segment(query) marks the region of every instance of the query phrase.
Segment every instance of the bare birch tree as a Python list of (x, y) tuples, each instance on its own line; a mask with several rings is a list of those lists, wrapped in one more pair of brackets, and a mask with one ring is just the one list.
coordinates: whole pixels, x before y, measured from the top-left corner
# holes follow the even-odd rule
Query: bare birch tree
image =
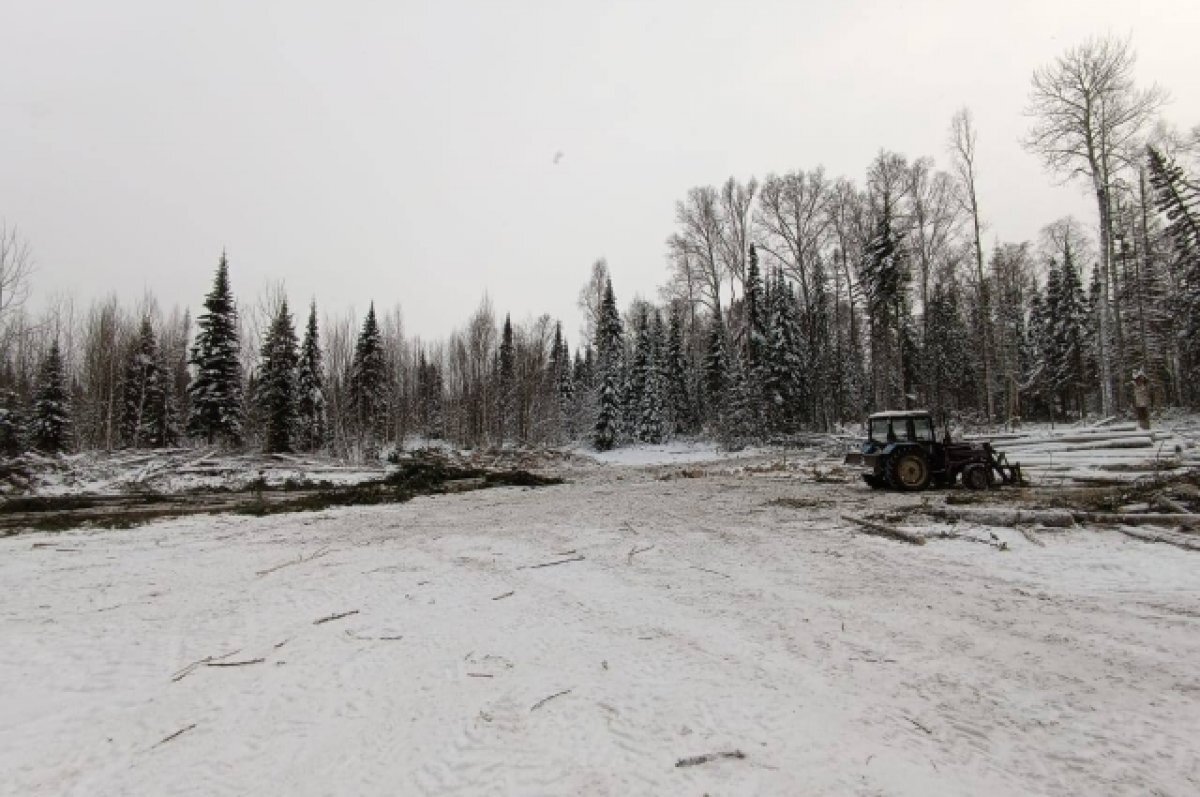
[(1112, 257), (1114, 249), (1113, 192), (1117, 171), (1130, 162), (1141, 136), (1167, 97), (1160, 88), (1138, 89), (1132, 80), (1136, 57), (1127, 41), (1100, 37), (1071, 48), (1051, 65), (1035, 70), (1027, 113), (1034, 122), (1024, 142), (1027, 149), (1040, 156), (1046, 168), (1068, 180), (1079, 178), (1087, 180), (1096, 199), (1099, 221), (1101, 305), (1099, 313), (1098, 358), (1100, 364), (1102, 413), (1110, 414), (1116, 406), (1110, 345)]

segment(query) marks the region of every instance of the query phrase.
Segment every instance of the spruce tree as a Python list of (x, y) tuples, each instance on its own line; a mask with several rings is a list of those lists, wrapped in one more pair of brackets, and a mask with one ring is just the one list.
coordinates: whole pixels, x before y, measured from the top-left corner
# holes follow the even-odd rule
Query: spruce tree
[(764, 381), (766, 419), (771, 430), (787, 434), (797, 430), (802, 410), (805, 380), (802, 342), (795, 301), (790, 288), (779, 278), (772, 293), (771, 323), (762, 377)]
[(595, 402), (597, 415), (593, 424), (592, 441), (597, 450), (608, 450), (615, 446), (620, 436), (624, 373), (624, 351), (623, 328), (611, 281), (606, 281), (595, 333), (595, 346), (596, 354), (592, 372), (597, 391)]
[(722, 415), (722, 403), (726, 397), (727, 343), (721, 314), (719, 310), (714, 312), (711, 320), (705, 355), (703, 380), (706, 420), (710, 423), (716, 423)]
[(297, 442), (304, 450), (313, 451), (322, 447), (326, 441), (327, 427), (327, 405), (324, 387), (324, 372), (323, 355), (320, 343), (315, 300), (310, 306), (310, 311), (300, 352), (296, 380), (297, 410)]
[(874, 232), (864, 248), (861, 263), (862, 284), (868, 300), (868, 312), (871, 323), (872, 365), (877, 403), (893, 405), (903, 397), (906, 365), (904, 361), (907, 287), (910, 276), (907, 255), (895, 227), (894, 211), (889, 196), (885, 195), (877, 218)]
[(171, 372), (167, 358), (167, 353), (160, 348), (157, 372), (161, 375), (161, 389), (160, 409), (154, 413), (149, 431), (149, 442), (156, 447), (165, 447), (178, 445), (181, 436), (180, 413), (174, 376)]
[(1183, 169), (1154, 148), (1148, 147), (1150, 180), (1156, 194), (1156, 207), (1167, 219), (1166, 233), (1173, 249), (1178, 289), (1170, 304), (1183, 319), (1178, 325), (1180, 344), (1185, 358), (1183, 382), (1194, 401), (1200, 398), (1200, 390), (1196, 389), (1200, 381), (1200, 183), (1189, 180)]
[(656, 310), (653, 314), (653, 320), (648, 323), (648, 330), (638, 423), (638, 440), (649, 443), (660, 443), (665, 439), (666, 427), (664, 412), (665, 404), (663, 370), (661, 366), (662, 354), (664, 347), (664, 330), (661, 316)]
[(501, 337), (501, 341), (497, 354), (496, 416), (497, 420), (499, 441), (502, 445), (509, 436), (515, 436), (517, 432), (515, 420), (516, 400), (516, 358), (514, 336), (510, 316), (506, 314)]
[(151, 318), (147, 316), (142, 320), (137, 340), (128, 355), (123, 374), (123, 407), (120, 425), (120, 436), (123, 444), (136, 449), (144, 445), (157, 445), (168, 409), (166, 403), (169, 377), (164, 371)]
[(267, 453), (285, 453), (293, 450), (297, 423), (297, 367), (299, 359), (293, 321), (286, 300), (283, 300), (271, 324), (262, 349), (262, 364), (257, 396), (264, 415), (264, 448)]
[(663, 371), (666, 411), (669, 428), (674, 434), (686, 434), (695, 431), (696, 422), (688, 375), (687, 359), (684, 347), (684, 318), (683, 303), (673, 302), (670, 309), (668, 337)]
[(381, 336), (372, 301), (358, 337), (351, 365), (350, 381), (350, 403), (360, 438), (370, 444), (377, 443), (386, 418), (387, 374)]
[(6, 388), (0, 388), (0, 456), (11, 457), (20, 454), (24, 448), (25, 426), (24, 415), (21, 411), (19, 398), (13, 390)]
[(31, 416), (29, 431), (33, 447), (45, 453), (58, 453), (70, 446), (71, 434), (71, 417), (64, 365), (58, 341), (54, 340), (40, 370)]
[(198, 329), (189, 360), (196, 372), (188, 388), (190, 411), (187, 431), (193, 436), (202, 438), (210, 445), (220, 439), (239, 446), (243, 438), (243, 382), (239, 358), (240, 348), (236, 305), (230, 288), (226, 255), (222, 253), (212, 288), (204, 303), (205, 310), (196, 321)]
[(748, 266), (744, 290), (745, 325), (744, 334), (744, 359), (748, 374), (762, 377), (766, 367), (766, 353), (768, 346), (768, 312), (763, 281), (758, 266), (757, 250), (752, 244), (749, 248)]

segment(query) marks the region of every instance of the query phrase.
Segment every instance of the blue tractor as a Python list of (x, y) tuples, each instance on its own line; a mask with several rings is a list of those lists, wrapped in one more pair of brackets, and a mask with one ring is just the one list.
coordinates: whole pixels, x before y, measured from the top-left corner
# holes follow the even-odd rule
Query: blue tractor
[(1024, 485), (1019, 463), (1009, 463), (1005, 454), (998, 452), (987, 442), (952, 442), (948, 428), (940, 441), (936, 434), (932, 415), (926, 411), (890, 411), (873, 414), (866, 420), (867, 438), (846, 456), (845, 464), (860, 468), (863, 480), (872, 488), (917, 491), (933, 486), (948, 487), (955, 485), (960, 477), (965, 487), (978, 490), (987, 489), (997, 484)]

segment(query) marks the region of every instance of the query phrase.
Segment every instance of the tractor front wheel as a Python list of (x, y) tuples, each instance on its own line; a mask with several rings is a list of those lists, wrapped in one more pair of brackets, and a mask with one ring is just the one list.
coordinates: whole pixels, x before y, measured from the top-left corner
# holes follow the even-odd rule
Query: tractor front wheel
[(917, 491), (925, 489), (930, 483), (930, 469), (926, 457), (920, 451), (910, 451), (891, 457), (887, 464), (887, 473), (888, 481), (894, 489), (909, 491)]
[(985, 490), (992, 486), (992, 481), (990, 469), (986, 466), (977, 464), (969, 466), (963, 470), (962, 475), (963, 485), (969, 489), (974, 490)]
[(884, 479), (871, 474), (863, 474), (862, 478), (869, 487), (876, 490), (883, 489), (887, 486), (887, 484)]

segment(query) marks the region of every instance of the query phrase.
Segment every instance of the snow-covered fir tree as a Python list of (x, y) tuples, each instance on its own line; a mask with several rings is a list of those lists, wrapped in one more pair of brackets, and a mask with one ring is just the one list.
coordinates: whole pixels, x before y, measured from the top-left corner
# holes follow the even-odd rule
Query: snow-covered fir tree
[(663, 340), (665, 333), (661, 316), (656, 309), (648, 325), (647, 348), (642, 379), (642, 388), (638, 421), (637, 436), (640, 441), (648, 443), (660, 443), (666, 438), (665, 399), (665, 388), (662, 368), (660, 364), (665, 344)]
[(904, 406), (904, 342), (907, 302), (907, 287), (910, 277), (907, 255), (895, 227), (894, 209), (889, 194), (884, 194), (877, 216), (874, 232), (864, 248), (860, 267), (862, 283), (867, 299), (869, 317), (871, 321), (871, 356), (875, 403), (880, 406)]
[(29, 425), (30, 440), (34, 448), (45, 453), (59, 453), (70, 446), (72, 429), (70, 406), (63, 360), (58, 341), (54, 340), (51, 345), (40, 370)]
[(0, 456), (16, 456), (24, 449), (25, 427), (25, 421), (24, 414), (21, 410), (20, 398), (14, 390), (7, 388), (0, 388)]
[(756, 246), (750, 245), (743, 300), (744, 312), (743, 349), (747, 374), (750, 379), (762, 380), (765, 376), (768, 344), (768, 310), (763, 279), (759, 269)]
[(316, 451), (325, 444), (327, 432), (327, 402), (325, 394), (325, 379), (323, 354), (320, 342), (316, 305), (314, 300), (310, 305), (310, 310), (298, 361), (296, 383), (297, 444), (305, 451)]
[(437, 363), (428, 359), (424, 347), (418, 349), (417, 368), (417, 411), (418, 425), (422, 434), (429, 439), (440, 439), (445, 435), (444, 422), (443, 399), (444, 388), (441, 369)]
[(670, 307), (668, 333), (663, 365), (663, 374), (665, 401), (665, 413), (669, 429), (674, 435), (695, 433), (697, 424), (689, 376), (689, 370), (684, 337), (684, 307), (682, 302), (673, 302)]
[(622, 401), (622, 384), (624, 377), (624, 342), (623, 327), (610, 279), (606, 281), (595, 333), (595, 350), (594, 377), (597, 393), (595, 401), (596, 415), (592, 432), (593, 444), (597, 450), (608, 450), (616, 445), (620, 436)]
[(293, 450), (297, 431), (297, 406), (298, 402), (297, 367), (299, 359), (293, 321), (286, 299), (281, 302), (265, 338), (261, 352), (262, 362), (256, 396), (263, 412), (263, 426), (264, 448), (267, 453), (285, 453)]
[(122, 381), (122, 402), (120, 432), (121, 444), (131, 448), (139, 448), (149, 443), (154, 427), (154, 415), (162, 410), (164, 374), (158, 372), (158, 345), (154, 332), (154, 325), (148, 316), (144, 316), (137, 337), (126, 359), (124, 377)]
[(137, 338), (127, 358), (123, 374), (123, 407), (120, 426), (120, 437), (124, 446), (134, 447), (172, 445), (177, 421), (173, 417), (171, 377), (166, 371), (151, 318), (145, 315), (142, 320)]
[(734, 350), (725, 360), (725, 373), (723, 381), (723, 395), (719, 403), (720, 413), (718, 420), (718, 435), (723, 445), (729, 448), (738, 448), (757, 435), (759, 429), (752, 400), (752, 392), (748, 384), (748, 378), (742, 355)]
[(805, 372), (800, 326), (793, 294), (781, 275), (777, 275), (771, 294), (770, 326), (763, 366), (765, 417), (772, 431), (788, 434), (797, 430), (804, 396)]
[(572, 364), (568, 346), (562, 334), (561, 322), (556, 322), (551, 347), (550, 361), (548, 371), (553, 431), (552, 435), (555, 439), (570, 438), (573, 434), (571, 418), (574, 399), (572, 377)]
[(726, 398), (728, 344), (721, 312), (718, 310), (713, 312), (710, 322), (703, 366), (703, 398), (702, 403), (705, 422), (715, 428), (723, 413), (722, 403)]
[(212, 289), (204, 300), (204, 311), (197, 320), (198, 329), (189, 360), (194, 370), (194, 376), (188, 388), (189, 406), (188, 433), (211, 444), (220, 440), (239, 446), (243, 438), (243, 383), (240, 359), (239, 329), (236, 305), (230, 288), (227, 257), (222, 253)]
[(508, 437), (516, 435), (516, 354), (513, 329), (509, 315), (506, 314), (496, 361), (496, 404), (495, 413), (499, 443), (503, 444)]
[(349, 377), (350, 404), (360, 440), (370, 446), (378, 444), (385, 428), (388, 390), (386, 366), (381, 335), (372, 301), (357, 339)]

